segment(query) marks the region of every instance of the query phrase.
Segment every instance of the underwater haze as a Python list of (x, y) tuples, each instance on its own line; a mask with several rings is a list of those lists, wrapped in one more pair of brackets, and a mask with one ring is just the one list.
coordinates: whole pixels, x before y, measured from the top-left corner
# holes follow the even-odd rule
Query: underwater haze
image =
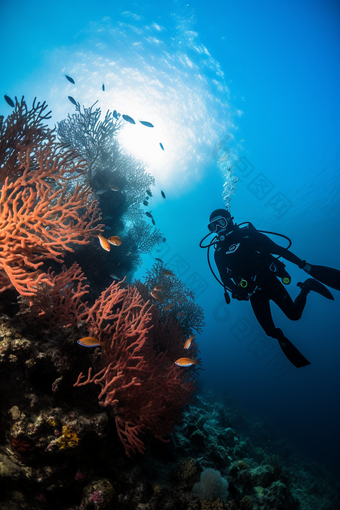
[[(196, 294), (196, 301), (204, 310), (206, 324), (201, 335), (196, 336), (202, 362), (199, 383), (217, 393), (235, 396), (248, 415), (267, 420), (293, 448), (311, 460), (338, 472), (340, 451), (340, 335), (339, 330), (340, 292), (330, 288), (335, 301), (328, 300), (315, 292), (308, 294), (305, 311), (299, 321), (290, 321), (272, 304), (274, 322), (312, 364), (296, 369), (283, 355), (277, 341), (273, 339), (264, 347), (259, 341), (264, 335), (247, 301), (224, 302), (223, 290), (209, 269), (206, 250), (199, 248), (200, 240), (208, 233), (209, 216), (213, 210), (227, 206), (237, 224), (249, 221), (258, 229), (286, 235), (292, 240), (291, 252), (310, 263), (340, 269), (340, 4), (335, 0), (233, 0), (140, 2), (122, 1), (43, 2), (18, 0), (15, 4), (3, 1), (0, 8), (2, 22), (0, 59), (2, 96), (24, 98), (29, 105), (35, 97), (47, 102), (52, 112), (51, 126), (75, 112), (68, 95), (87, 107), (96, 102), (103, 112), (114, 109), (135, 119), (137, 124), (126, 123), (118, 136), (125, 150), (143, 161), (155, 182), (148, 208), (167, 241), (143, 258), (143, 264), (134, 274), (135, 279), (142, 278), (158, 257)], [(293, 299), (299, 294), (297, 283), (306, 280), (307, 274), (285, 260), (291, 282), (287, 289)], [(6, 117), (13, 109), (2, 99), (0, 113)], [(288, 240), (270, 235), (275, 242), (287, 248)], [(141, 125), (138, 120), (152, 122), (153, 130)], [(213, 270), (217, 273), (211, 248), (210, 257)], [(65, 74), (75, 79), (75, 86), (65, 79)]]

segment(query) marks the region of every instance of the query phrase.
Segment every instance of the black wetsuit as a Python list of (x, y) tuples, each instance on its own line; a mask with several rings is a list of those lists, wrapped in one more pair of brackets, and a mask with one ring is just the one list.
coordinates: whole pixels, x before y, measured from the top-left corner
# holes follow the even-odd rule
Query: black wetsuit
[(234, 224), (230, 233), (219, 232), (220, 240), (217, 244), (214, 256), (223, 283), (231, 292), (233, 297), (240, 300), (250, 300), (253, 310), (258, 321), (268, 336), (279, 338), (283, 337), (281, 330), (276, 329), (272, 318), (269, 301), (273, 300), (290, 320), (298, 320), (301, 316), (306, 303), (307, 292), (304, 288), (293, 302), (284, 285), (278, 278), (285, 276), (284, 264), (272, 255), (279, 255), (299, 266), (303, 265), (303, 261), (286, 249), (278, 245), (265, 235), (259, 232), (249, 223), (247, 227), (241, 228)]

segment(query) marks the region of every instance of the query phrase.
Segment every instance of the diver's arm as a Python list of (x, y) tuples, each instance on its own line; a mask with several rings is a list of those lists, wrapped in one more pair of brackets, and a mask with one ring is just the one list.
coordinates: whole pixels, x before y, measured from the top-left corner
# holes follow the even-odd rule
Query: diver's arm
[(272, 254), (276, 254), (282, 257), (296, 265), (301, 269), (305, 269), (306, 264), (308, 265), (305, 260), (302, 260), (287, 249), (277, 244), (265, 235), (260, 234), (264, 239), (265, 248)]

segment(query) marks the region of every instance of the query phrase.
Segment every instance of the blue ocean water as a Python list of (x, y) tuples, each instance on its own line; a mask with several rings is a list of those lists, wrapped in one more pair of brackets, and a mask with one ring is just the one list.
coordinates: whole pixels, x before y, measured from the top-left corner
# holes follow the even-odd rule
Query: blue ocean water
[[(339, 197), (340, 103), (339, 39), (340, 9), (337, 1), (217, 1), (188, 3), (177, 1), (139, 3), (127, 1), (116, 2), (92, 1), (51, 3), (19, 0), (15, 5), (3, 2), (0, 9), (3, 26), (0, 34), (1, 46), (2, 94), (47, 101), (53, 112), (53, 124), (74, 111), (66, 96), (72, 95), (88, 106), (98, 99), (102, 110), (115, 109), (155, 124), (153, 134), (127, 126), (122, 135), (122, 142), (130, 151), (143, 159), (156, 179), (156, 190), (164, 189), (167, 199), (155, 194), (151, 211), (167, 240), (162, 251), (146, 257), (137, 277), (141, 277), (157, 256), (173, 267), (177, 275), (196, 292), (197, 301), (205, 310), (206, 326), (198, 340), (205, 372), (201, 377), (205, 384), (233, 393), (250, 413), (268, 418), (293, 445), (313, 459), (338, 469), (340, 416), (339, 409), (340, 375), (339, 292), (334, 290), (335, 302), (330, 302), (315, 294), (310, 294), (303, 316), (299, 322), (290, 322), (274, 306), (273, 313), (275, 322), (312, 363), (308, 368), (296, 369), (286, 362), (275, 342), (264, 351), (256, 343), (262, 332), (255, 319), (248, 303), (233, 301), (228, 307), (224, 302), (222, 289), (210, 273), (205, 252), (199, 248), (199, 242), (206, 233), (210, 211), (228, 204), (236, 222), (251, 221), (257, 228), (281, 233), (291, 237), (293, 253), (311, 263), (340, 268)], [(307, 275), (287, 262), (292, 281), (289, 290), (293, 298), (299, 292), (296, 283)], [(76, 78), (76, 88), (66, 82), (65, 73)], [(6, 116), (12, 109), (3, 101), (0, 112)]]

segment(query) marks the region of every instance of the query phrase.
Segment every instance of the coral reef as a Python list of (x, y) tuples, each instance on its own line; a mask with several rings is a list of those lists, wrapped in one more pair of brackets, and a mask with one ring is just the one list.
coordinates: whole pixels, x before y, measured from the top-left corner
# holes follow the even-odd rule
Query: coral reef
[(105, 479), (96, 480), (85, 487), (83, 491), (83, 495), (82, 500), (80, 506), (81, 510), (91, 510), (94, 508), (99, 508), (103, 510), (112, 508), (112, 501), (115, 495), (115, 492), (113, 487), (109, 481)]
[(119, 146), (115, 138), (119, 130), (122, 126), (122, 121), (114, 118), (112, 114), (108, 110), (103, 121), (100, 120), (101, 114), (101, 108), (93, 109), (95, 104), (88, 108), (83, 107), (82, 113), (80, 106), (76, 106), (76, 113), (58, 123), (57, 132), (60, 141), (62, 145), (75, 149), (78, 155), (87, 161), (88, 165), (86, 175), (89, 182), (95, 191), (102, 190), (104, 185), (108, 191), (110, 182), (100, 180), (100, 173), (105, 166), (111, 167), (108, 175), (119, 169)]
[(87, 294), (89, 286), (82, 283), (86, 279), (78, 264), (76, 262), (68, 269), (63, 265), (62, 272), (56, 275), (49, 269), (45, 276), (48, 282), (41, 282), (36, 284), (36, 291), (34, 295), (29, 297), (25, 296), (20, 296), (18, 300), (20, 304), (20, 311), (18, 315), (25, 315), (25, 320), (29, 323), (31, 327), (40, 328), (49, 325), (50, 328), (56, 328), (74, 326), (78, 324), (79, 316), (85, 309), (85, 305), (81, 299)]
[[(165, 320), (162, 319), (159, 309), (154, 306), (151, 308), (153, 329), (150, 332), (153, 338), (153, 342), (155, 347), (158, 351), (167, 352), (167, 356), (174, 362), (185, 354), (187, 356), (191, 358), (198, 358), (198, 343), (193, 339), (189, 348), (184, 352), (184, 345), (187, 339), (187, 337), (177, 317), (166, 316)], [(189, 369), (186, 373), (190, 373)], [(141, 286), (139, 286), (140, 291)]]
[(213, 501), (218, 501), (225, 502), (228, 495), (228, 482), (222, 477), (220, 472), (214, 469), (210, 468), (205, 468), (201, 474), (200, 481), (193, 485), (193, 496), (202, 500)]
[[(340, 489), (338, 480), (321, 467), (300, 456), (276, 434), (268, 424), (246, 416), (233, 399), (202, 390), (200, 395), (185, 410), (183, 421), (175, 426), (167, 444), (148, 434), (144, 434), (145, 454), (127, 458), (115, 431), (113, 414), (108, 407), (100, 409), (94, 385), (80, 389), (71, 386), (75, 370), (89, 360), (88, 353), (66, 339), (66, 345), (34, 335), (20, 333), (25, 323), (0, 317), (0, 399), (3, 411), (0, 420), (0, 473), (3, 483), (0, 498), (0, 508), (71, 510), (99, 508), (130, 510), (157, 510), (161, 508), (185, 510), (217, 509), (230, 510), (266, 510), (270, 508), (290, 510), (326, 510), (336, 507)], [(228, 484), (229, 495), (224, 503), (217, 498), (212, 501), (196, 499), (193, 492), (194, 485), (199, 482), (201, 473), (208, 468), (219, 471)], [(259, 425), (269, 440), (264, 442), (258, 437)], [(197, 431), (202, 435), (200, 443), (193, 440)], [(96, 353), (92, 358), (101, 360)]]
[[(18, 141), (19, 136), (13, 137), (18, 144), (14, 148), (9, 144), (14, 143), (11, 138), (1, 144), (0, 160), (1, 172), (11, 175), (6, 177), (1, 187), (0, 204), (0, 292), (13, 286), (20, 295), (30, 296), (36, 294), (36, 285), (43, 281), (49, 283), (41, 269), (45, 260), (63, 261), (64, 251), (73, 252), (72, 244), (84, 245), (88, 243), (90, 238), (100, 232), (102, 226), (98, 224), (100, 217), (96, 202), (90, 200), (91, 189), (87, 186), (76, 186), (71, 195), (67, 190), (67, 184), (69, 180), (85, 172), (85, 163), (78, 161), (74, 153), (62, 151), (51, 138), (45, 143), (38, 145), (28, 138), (22, 146)], [(17, 103), (16, 108), (12, 116), (19, 117), (23, 115), (31, 119), (38, 114), (38, 119), (35, 124), (39, 124), (42, 108), (35, 107), (29, 112)], [(6, 123), (11, 132), (22, 128), (21, 123), (12, 119)], [(35, 130), (41, 133), (32, 120), (28, 135)], [(8, 167), (12, 164), (12, 172)]]
[(147, 429), (160, 440), (163, 435), (171, 433), (175, 420), (179, 418), (183, 406), (189, 399), (195, 388), (193, 381), (188, 381), (188, 375), (193, 371), (183, 372), (168, 356), (166, 351), (158, 352), (155, 348), (158, 338), (149, 334), (153, 326), (151, 320), (152, 316), (148, 302), (144, 303), (136, 288), (124, 288), (118, 283), (110, 286), (89, 310), (80, 316), (89, 334), (95, 336), (101, 342), (102, 348), (101, 360), (104, 367), (92, 377), (92, 368), (89, 368), (87, 380), (81, 383), (84, 374), (80, 374), (74, 386), (81, 386), (91, 383), (100, 384), (101, 391), (98, 397), (101, 406), (113, 408), (118, 435), (124, 446), (127, 456), (137, 451), (143, 454), (145, 447), (139, 435)]
[(76, 433), (72, 428), (72, 427), (68, 425), (64, 425), (62, 428), (62, 435), (56, 440), (55, 444), (57, 444), (59, 449), (61, 450), (71, 448), (76, 448), (79, 442), (79, 439)]
[[(137, 280), (136, 285), (145, 299), (148, 292), (150, 301), (159, 309), (160, 318), (163, 322), (169, 317), (176, 317), (185, 335), (190, 336), (194, 330), (198, 333), (202, 332), (204, 325), (204, 312), (202, 308), (194, 302), (194, 293), (184, 285), (182, 281), (174, 275), (170, 276), (163, 274), (167, 268), (162, 263), (158, 262), (153, 265), (151, 269), (146, 271), (144, 279), (143, 286)], [(162, 289), (161, 294), (161, 301), (157, 300), (150, 295), (156, 285), (161, 285)]]
[(28, 147), (42, 146), (46, 143), (52, 143), (55, 139), (55, 133), (48, 128), (43, 122), (51, 118), (51, 111), (46, 112), (47, 106), (45, 102), (41, 103), (34, 99), (32, 107), (29, 110), (23, 96), (20, 102), (16, 99), (15, 109), (4, 121), (1, 115), (2, 122), (0, 124), (0, 153), (1, 157), (0, 166), (0, 182), (3, 183), (7, 177), (11, 181), (17, 179), (23, 172), (23, 168), (21, 163), (18, 159), (18, 153)]
[[(0, 120), (0, 285), (0, 509), (5, 510), (113, 510), (268, 510), (327, 510), (339, 504), (340, 490), (338, 478), (298, 454), (265, 421), (247, 417), (231, 396), (217, 394), (202, 387), (198, 393), (196, 366), (179, 367), (174, 362), (183, 355), (184, 345), (190, 336), (191, 344), (185, 354), (197, 360), (199, 351), (193, 333), (203, 329), (203, 311), (194, 301), (194, 294), (161, 264), (156, 264), (147, 274), (145, 283), (128, 286), (123, 278), (138, 265), (140, 255), (164, 240), (158, 230), (144, 227), (139, 206), (153, 180), (136, 161), (123, 154), (116, 139), (121, 123), (108, 112), (101, 122), (99, 109), (76, 107), (76, 114), (59, 125), (60, 145), (56, 141), (56, 134), (44, 125), (46, 105), (34, 102), (30, 111), (22, 98), (7, 121)], [(100, 213), (94, 195), (98, 200), (106, 228), (122, 235), (122, 245), (108, 253), (101, 248), (95, 236), (102, 228), (98, 224)], [(88, 349), (76, 342), (87, 336), (94, 337), (96, 346)], [(59, 262), (67, 264), (60, 270)]]
[[(137, 219), (130, 227), (124, 237), (124, 244), (126, 244), (127, 248), (130, 252), (141, 254), (151, 253), (155, 247), (163, 243), (163, 234), (157, 228), (153, 228), (142, 219)], [(140, 255), (136, 262), (136, 266), (141, 266), (142, 262), (141, 256)]]
[[(159, 230), (150, 226), (145, 220), (144, 212), (141, 208), (147, 189), (154, 185), (155, 180), (146, 170), (145, 165), (126, 153), (119, 144), (118, 135), (123, 126), (121, 119), (114, 117), (112, 113), (108, 111), (101, 122), (101, 108), (94, 109), (94, 105), (88, 108), (83, 107), (83, 112), (78, 104), (75, 114), (58, 123), (57, 132), (62, 146), (71, 147), (79, 157), (87, 162), (87, 167), (85, 177), (81, 182), (90, 184), (101, 209), (107, 230), (113, 231), (122, 238), (123, 242), (119, 250), (110, 258), (108, 274), (114, 274), (121, 278), (136, 270), (142, 263), (141, 255), (152, 251), (154, 247), (162, 242), (163, 236)], [(83, 261), (81, 266), (85, 269)]]

